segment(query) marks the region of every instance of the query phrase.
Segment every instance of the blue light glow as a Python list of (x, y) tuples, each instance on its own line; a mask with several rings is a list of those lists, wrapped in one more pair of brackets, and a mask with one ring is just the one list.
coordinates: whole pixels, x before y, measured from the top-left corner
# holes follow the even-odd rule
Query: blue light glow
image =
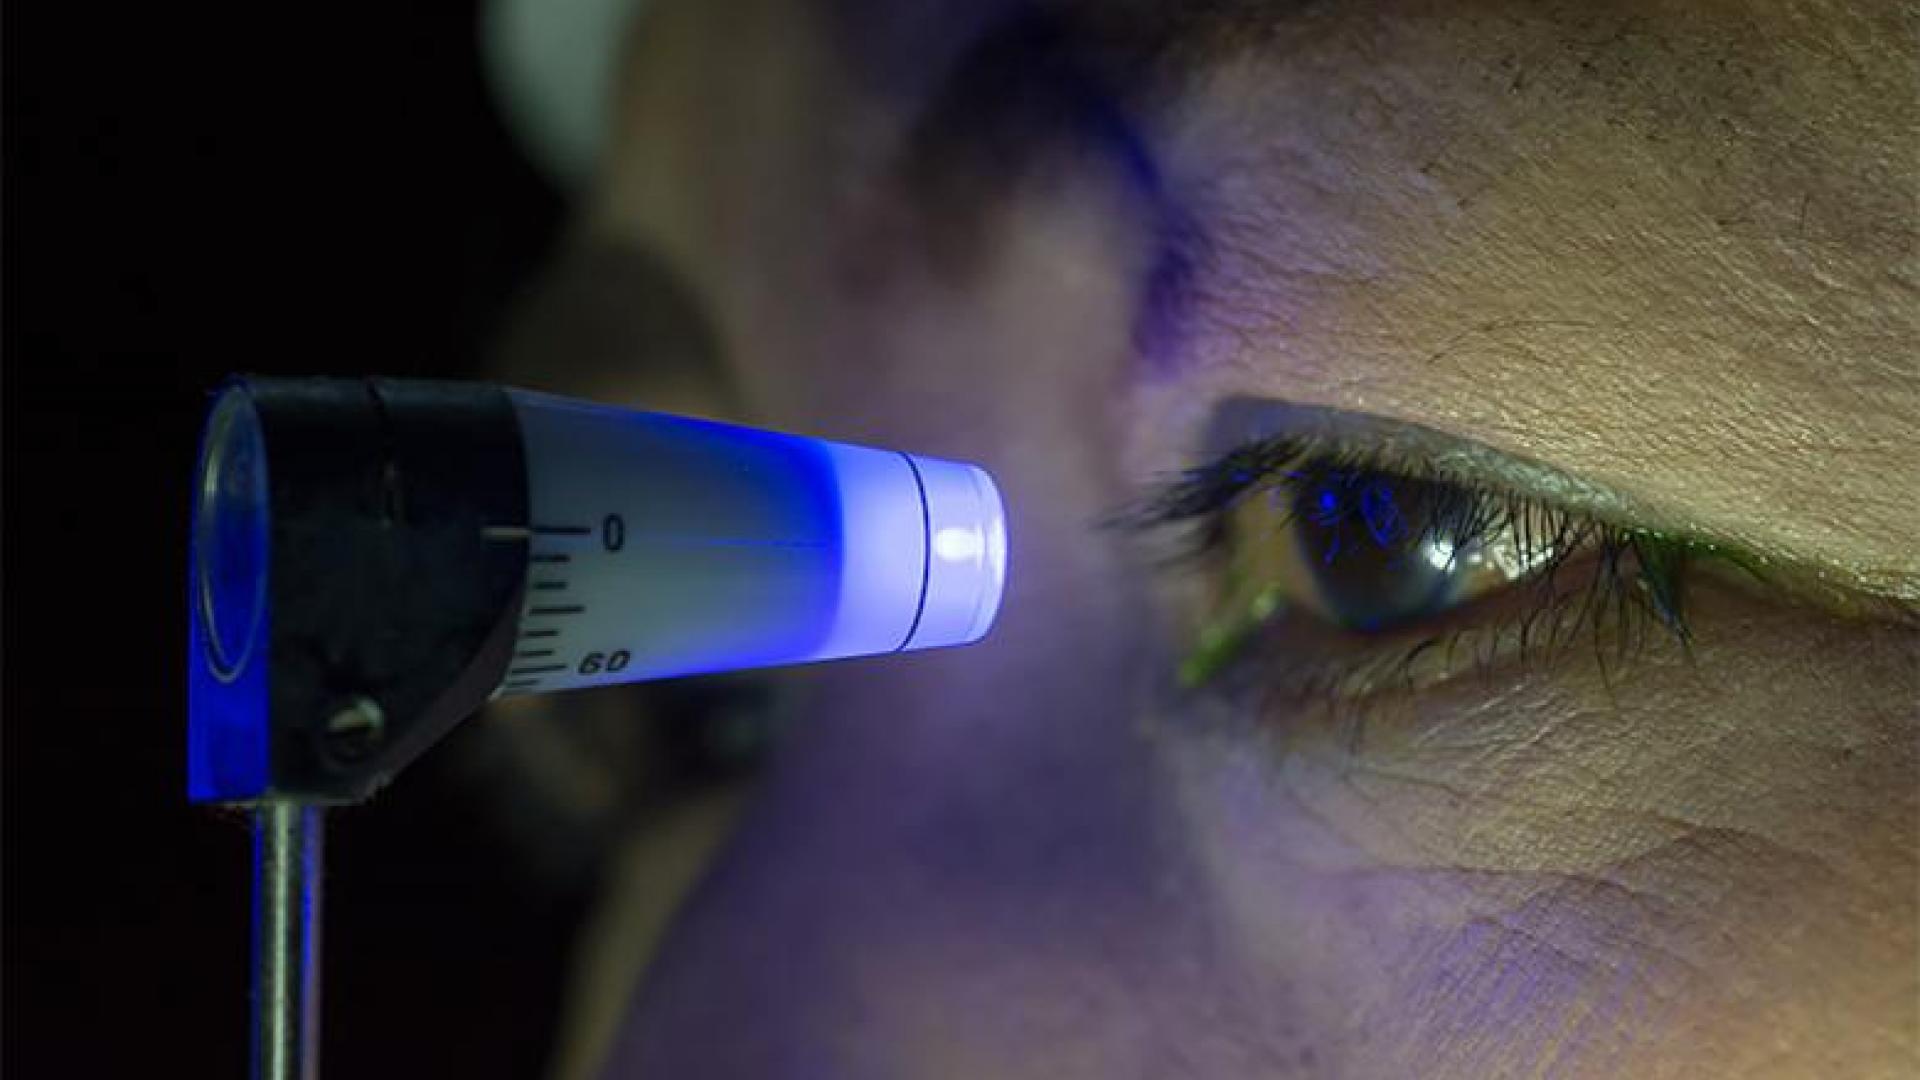
[(189, 660), (188, 789), (193, 801), (232, 801), (258, 797), (268, 784), (268, 642), (270, 625), (270, 507), (266, 453), (257, 418), (244, 390), (237, 385), (226, 389), (211, 413), (203, 437), (189, 565)]
[(1385, 483), (1376, 481), (1368, 486), (1362, 494), (1360, 510), (1362, 517), (1375, 543), (1383, 548), (1391, 547), (1403, 537), (1406, 527), (1401, 513), (1391, 491)]

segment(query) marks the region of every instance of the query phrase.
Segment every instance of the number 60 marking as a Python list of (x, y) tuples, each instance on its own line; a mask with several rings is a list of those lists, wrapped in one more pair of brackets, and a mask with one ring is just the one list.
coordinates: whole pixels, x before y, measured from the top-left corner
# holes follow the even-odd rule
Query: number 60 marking
[(629, 650), (617, 650), (610, 653), (592, 652), (585, 655), (579, 663), (578, 673), (582, 675), (592, 675), (604, 673), (617, 673), (622, 671), (630, 664), (631, 656)]

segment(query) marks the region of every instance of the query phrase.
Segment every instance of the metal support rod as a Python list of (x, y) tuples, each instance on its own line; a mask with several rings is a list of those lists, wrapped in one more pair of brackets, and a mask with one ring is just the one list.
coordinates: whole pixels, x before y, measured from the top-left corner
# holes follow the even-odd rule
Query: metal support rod
[(252, 1067), (253, 1080), (316, 1080), (318, 1073), (319, 968), (323, 811), (315, 806), (294, 802), (270, 802), (254, 808)]

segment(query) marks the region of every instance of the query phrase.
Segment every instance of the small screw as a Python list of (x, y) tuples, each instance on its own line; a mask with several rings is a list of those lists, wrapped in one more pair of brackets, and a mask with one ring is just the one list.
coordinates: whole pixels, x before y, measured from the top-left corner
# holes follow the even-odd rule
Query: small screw
[(351, 758), (366, 754), (379, 744), (383, 736), (386, 717), (378, 702), (367, 696), (358, 696), (330, 716), (326, 724), (325, 735), (330, 750), (341, 756)]

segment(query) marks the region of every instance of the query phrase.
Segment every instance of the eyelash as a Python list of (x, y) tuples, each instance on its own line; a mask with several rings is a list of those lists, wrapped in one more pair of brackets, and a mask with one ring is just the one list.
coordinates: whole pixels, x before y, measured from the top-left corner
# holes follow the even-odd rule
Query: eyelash
[[(1401, 649), (1376, 649), (1358, 662), (1323, 664), (1289, 675), (1294, 697), (1370, 686), (1394, 671), (1409, 672), (1416, 657), (1438, 646), (1451, 664), (1453, 646), (1469, 632), (1498, 636), (1518, 630), (1521, 662), (1539, 659), (1543, 650), (1530, 648), (1529, 632), (1542, 617), (1549, 619), (1546, 652), (1561, 640), (1556, 630), (1570, 613), (1573, 627), (1588, 626), (1596, 651), (1603, 659), (1609, 638), (1620, 660), (1644, 643), (1646, 625), (1656, 624), (1685, 649), (1692, 637), (1684, 609), (1684, 586), (1695, 563), (1703, 556), (1741, 562), (1714, 546), (1643, 529), (1623, 527), (1518, 494), (1487, 490), (1444, 475), (1416, 460), (1387, 461), (1380, 454), (1326, 445), (1318, 440), (1281, 438), (1247, 444), (1210, 463), (1191, 470), (1118, 515), (1114, 522), (1132, 533), (1159, 533), (1178, 528), (1185, 532), (1168, 562), (1175, 566), (1203, 561), (1226, 544), (1230, 514), (1244, 499), (1267, 492), (1292, 502), (1303, 465), (1433, 484), (1441, 496), (1416, 544), (1442, 531), (1459, 548), (1510, 535), (1529, 573), (1498, 594), (1531, 589), (1525, 609), (1494, 625), (1483, 622), (1420, 635)], [(1593, 561), (1593, 579), (1564, 594), (1555, 588), (1557, 573), (1574, 556)], [(1290, 511), (1273, 540), (1281, 543), (1293, 517)], [(1222, 671), (1245, 666), (1237, 656), (1226, 661)], [(1470, 613), (1481, 604), (1471, 600), (1458, 610)]]

